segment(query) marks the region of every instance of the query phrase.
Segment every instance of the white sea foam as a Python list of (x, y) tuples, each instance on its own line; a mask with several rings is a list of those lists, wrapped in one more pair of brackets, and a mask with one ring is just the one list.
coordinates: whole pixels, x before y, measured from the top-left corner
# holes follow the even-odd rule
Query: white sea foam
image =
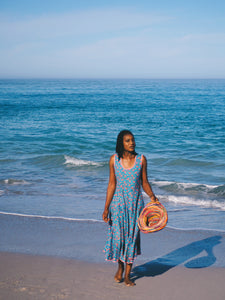
[(198, 199), (200, 200), (191, 197), (181, 196), (174, 196), (170, 195), (165, 197), (167, 201), (172, 202), (178, 204), (186, 205), (199, 206), (206, 208), (212, 208), (221, 210), (225, 211), (225, 204), (224, 202), (220, 202), (216, 200), (210, 200)]
[(4, 190), (0, 190), (0, 196), (2, 196), (4, 194)]
[(195, 195), (201, 195), (201, 197), (206, 197), (210, 196), (222, 198), (225, 198), (225, 185), (213, 185), (197, 183), (188, 183), (164, 181), (156, 181), (152, 183), (160, 189), (173, 194)]
[(181, 188), (186, 189), (194, 188), (199, 187), (204, 187), (208, 189), (214, 189), (220, 186), (214, 185), (210, 185), (198, 183), (184, 183), (180, 182), (166, 181), (154, 181), (153, 183), (158, 186), (161, 187), (169, 186), (172, 185), (176, 185)]
[(74, 157), (66, 156), (66, 155), (64, 156), (65, 160), (64, 164), (76, 166), (101, 166), (102, 164), (98, 162), (84, 160), (78, 159)]
[(190, 231), (203, 231), (214, 232), (225, 233), (225, 230), (219, 229), (214, 229), (199, 227), (194, 228), (190, 227), (182, 228), (184, 227), (177, 228), (179, 227), (172, 226), (167, 224), (166, 228), (169, 229), (175, 230), (178, 231), (184, 231), (182, 232), (187, 231), (185, 232)]
[(6, 179), (2, 181), (4, 184), (11, 185), (25, 185), (30, 184), (28, 181), (15, 179), (9, 178), (10, 179)]
[(85, 222), (98, 222), (102, 223), (105, 221), (94, 219), (83, 219), (68, 217), (56, 216), (52, 216), (36, 215), (24, 214), (18, 213), (6, 212), (0, 211), (0, 214), (3, 215), (16, 216), (20, 217), (35, 218), (47, 219), (58, 220), (74, 221)]
[[(198, 199), (195, 197), (188, 196), (170, 195), (157, 195), (159, 194), (155, 195), (158, 197), (159, 201), (171, 202), (179, 205), (196, 206), (207, 208), (219, 209), (220, 210), (225, 211), (225, 202), (211, 199), (204, 199), (200, 198)], [(144, 198), (149, 199), (148, 195), (144, 192), (142, 192), (144, 197)]]

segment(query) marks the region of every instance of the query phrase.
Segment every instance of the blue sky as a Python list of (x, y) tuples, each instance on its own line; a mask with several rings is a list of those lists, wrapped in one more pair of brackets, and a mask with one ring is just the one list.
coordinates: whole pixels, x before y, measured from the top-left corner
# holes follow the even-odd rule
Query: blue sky
[(94, 0), (73, 1), (69, 0), (58, 1), (47, 0), (43, 1), (19, 0), (0, 0), (0, 78), (7, 78), (225, 78), (225, 0), (204, 1), (200, 0), (179, 1), (151, 0), (136, 1), (116, 0), (112, 1)]

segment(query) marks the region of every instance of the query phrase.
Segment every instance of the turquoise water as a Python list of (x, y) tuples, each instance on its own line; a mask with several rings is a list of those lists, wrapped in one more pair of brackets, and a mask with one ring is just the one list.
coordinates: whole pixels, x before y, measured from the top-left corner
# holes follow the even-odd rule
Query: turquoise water
[[(101, 220), (101, 215), (103, 210), (108, 179), (108, 162), (110, 155), (114, 153), (116, 138), (119, 131), (123, 129), (130, 129), (135, 135), (138, 153), (143, 153), (148, 161), (148, 177), (157, 196), (166, 207), (169, 214), (168, 226), (181, 229), (194, 228), (225, 230), (225, 80), (98, 80), (0, 80), (0, 125), (1, 129), (0, 162), (1, 173), (0, 178), (0, 209), (1, 213), (60, 218)], [(144, 195), (145, 203), (149, 199)]]

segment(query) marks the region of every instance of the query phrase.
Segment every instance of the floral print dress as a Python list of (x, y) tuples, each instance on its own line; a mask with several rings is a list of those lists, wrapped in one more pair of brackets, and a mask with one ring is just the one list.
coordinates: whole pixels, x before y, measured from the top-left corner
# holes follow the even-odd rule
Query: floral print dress
[(109, 210), (109, 224), (108, 235), (104, 250), (106, 256), (106, 260), (116, 261), (120, 260), (125, 263), (132, 263), (137, 255), (141, 254), (140, 247), (140, 233), (137, 221), (140, 213), (144, 207), (144, 203), (141, 188), (142, 155), (136, 155), (134, 164), (131, 168), (127, 169), (123, 167), (121, 159), (119, 161), (118, 154), (114, 155), (115, 160), (114, 165), (116, 180), (116, 188)]

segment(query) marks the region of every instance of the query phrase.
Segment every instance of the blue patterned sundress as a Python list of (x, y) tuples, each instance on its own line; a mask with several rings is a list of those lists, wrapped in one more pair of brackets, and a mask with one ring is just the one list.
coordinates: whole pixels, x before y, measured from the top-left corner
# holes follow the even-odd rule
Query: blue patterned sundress
[(126, 263), (132, 263), (137, 255), (141, 254), (140, 247), (140, 233), (137, 221), (140, 213), (144, 207), (144, 203), (141, 188), (142, 155), (136, 155), (134, 166), (128, 169), (123, 167), (121, 160), (118, 159), (118, 154), (114, 155), (115, 160), (114, 165), (116, 180), (116, 189), (111, 203), (109, 209), (109, 226), (107, 240), (104, 249), (106, 260), (110, 260), (115, 262), (119, 260)]

